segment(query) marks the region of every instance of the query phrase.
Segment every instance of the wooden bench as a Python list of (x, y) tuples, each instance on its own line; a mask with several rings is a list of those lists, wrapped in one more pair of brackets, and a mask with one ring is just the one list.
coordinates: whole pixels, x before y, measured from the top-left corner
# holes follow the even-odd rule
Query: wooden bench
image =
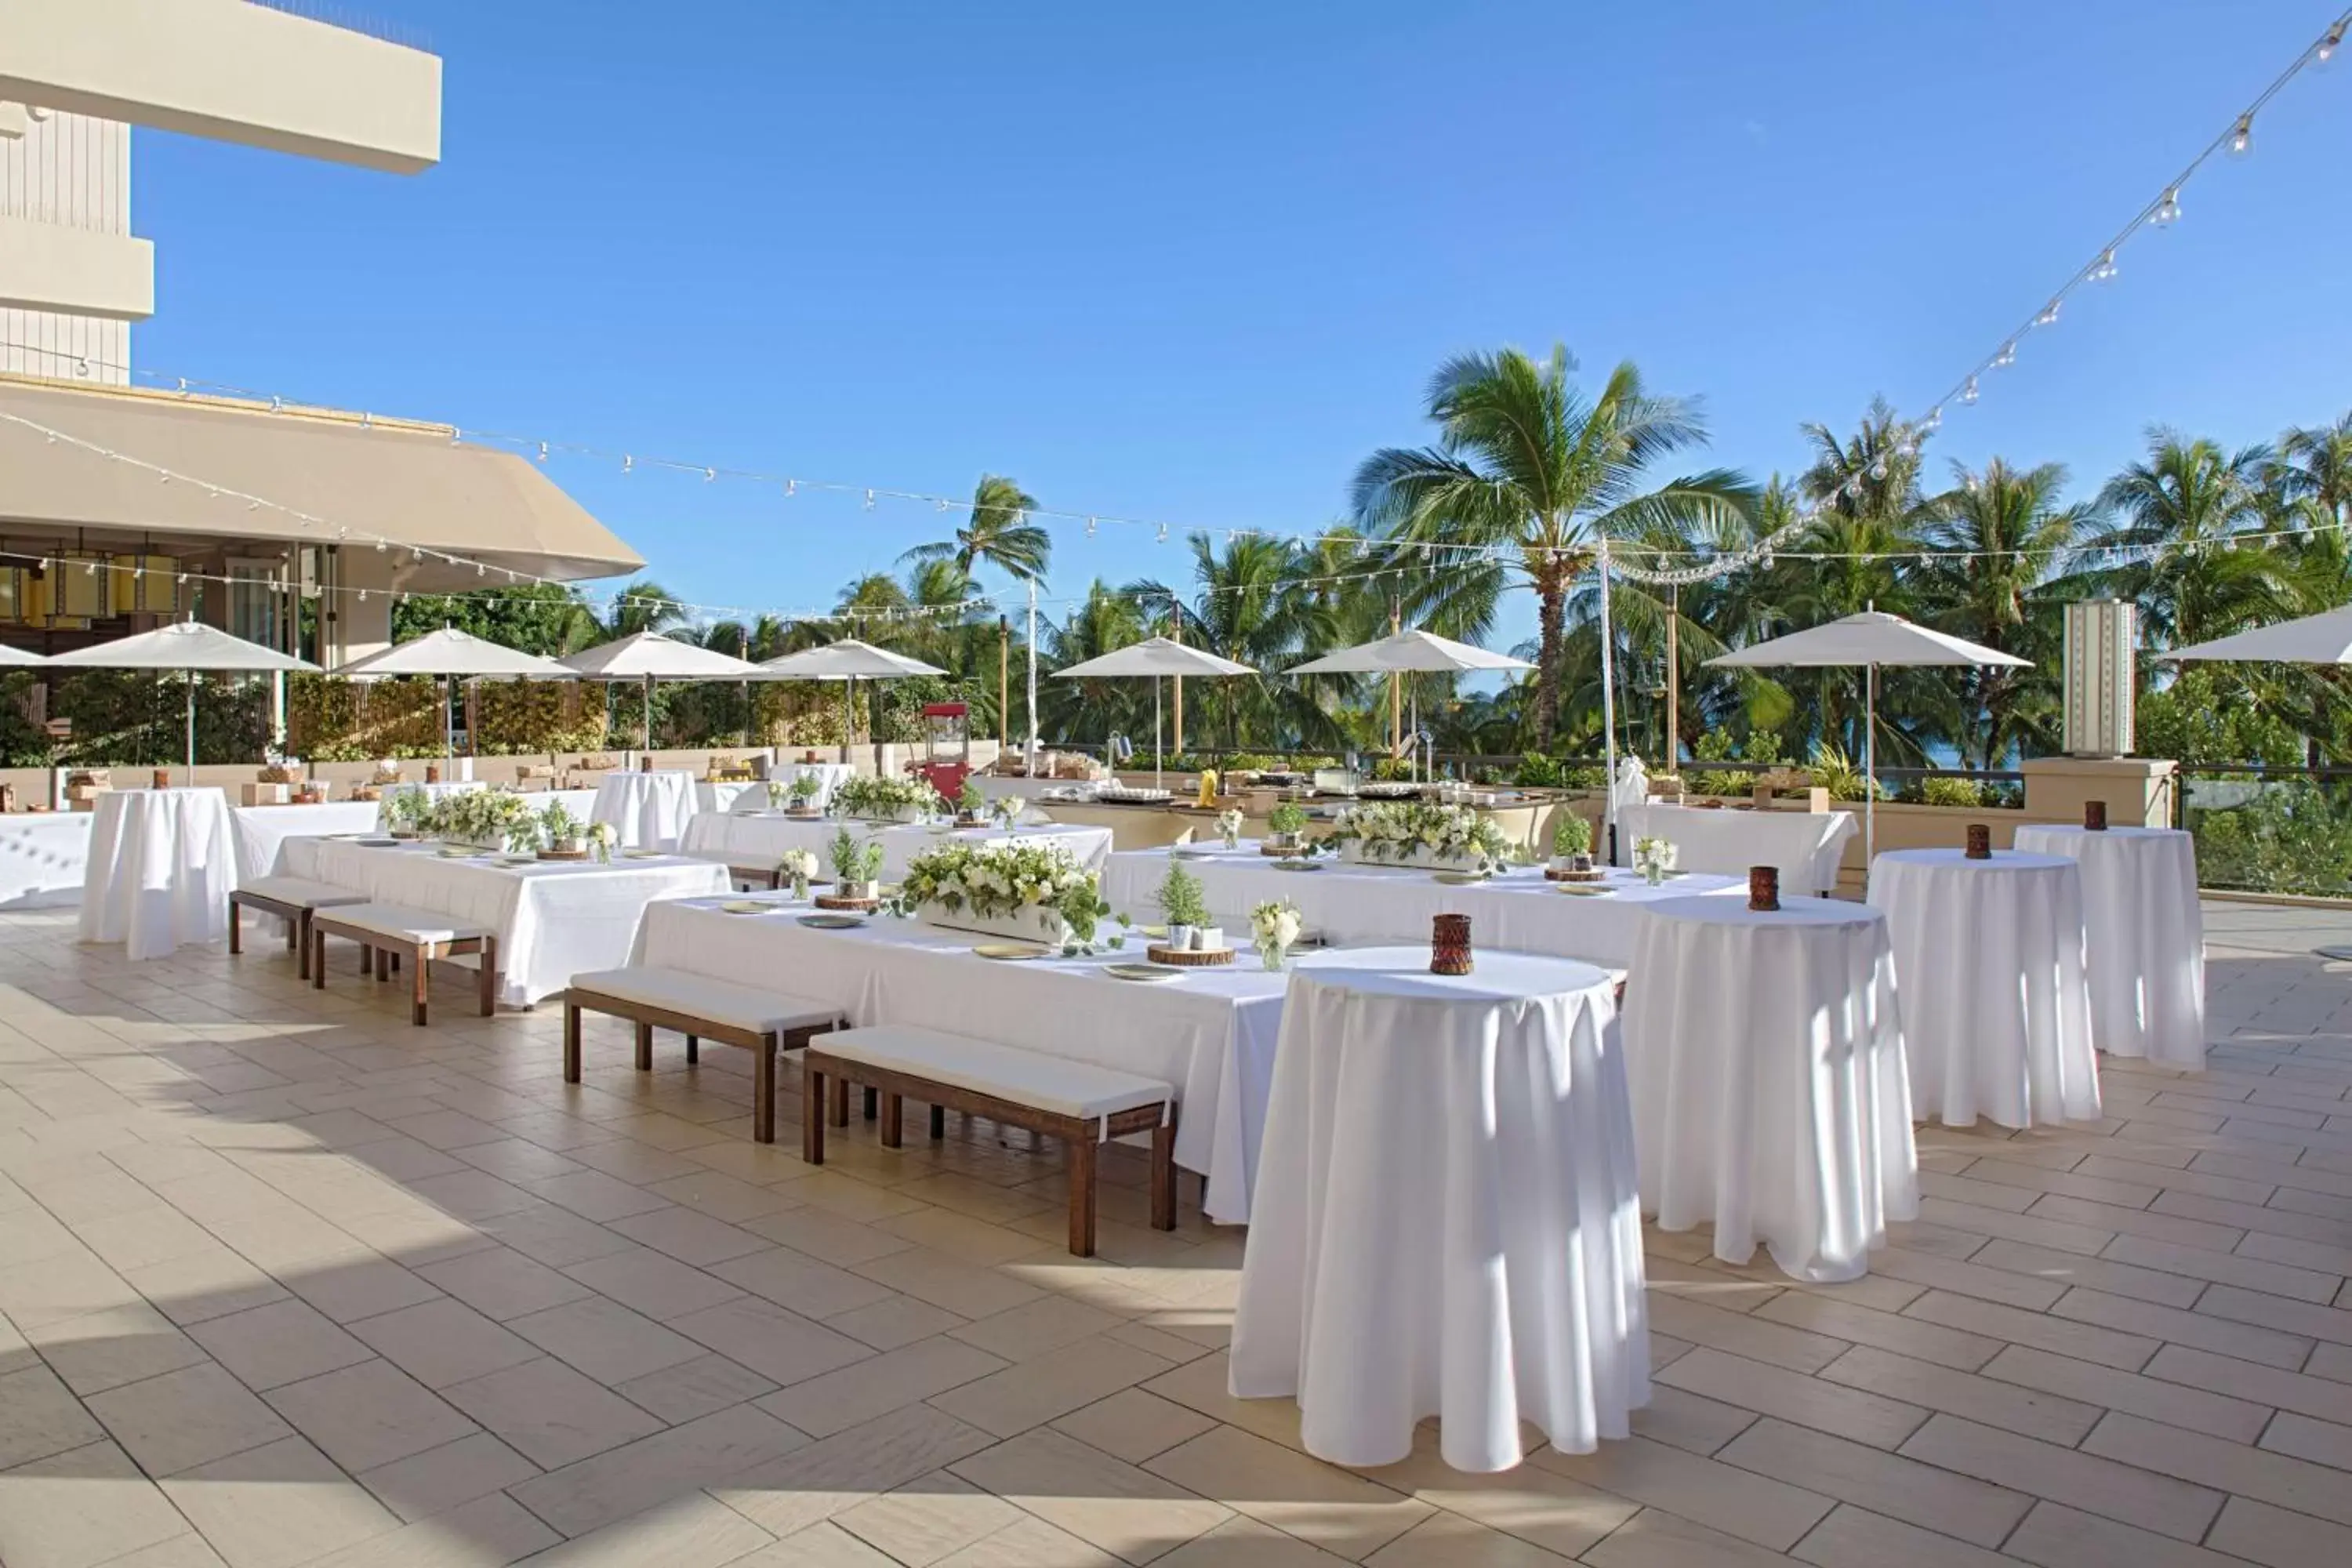
[(853, 1082), (880, 1090), (879, 1138), (885, 1147), (900, 1146), (902, 1096), (930, 1105), (932, 1138), (942, 1134), (941, 1108), (953, 1109), (1064, 1140), (1069, 1163), (1069, 1251), (1087, 1258), (1095, 1252), (1097, 1157), (1099, 1144), (1109, 1137), (1150, 1131), (1151, 1224), (1162, 1231), (1175, 1228), (1173, 1149), (1177, 1111), (1174, 1090), (1163, 1082), (1096, 1065), (927, 1029), (890, 1026), (838, 1030), (803, 1053), (803, 1158), (811, 1166), (824, 1163), (824, 1124), (846, 1125), (848, 1085)]
[(394, 954), (405, 954), (412, 973), (412, 1024), (426, 1026), (429, 962), (466, 953), (477, 953), (479, 1015), (488, 1018), (495, 1014), (498, 939), (488, 928), (462, 924), (435, 912), (386, 903), (364, 902), (315, 910), (311, 916), (311, 977), (314, 988), (324, 989), (326, 939), (332, 934), (361, 944), (362, 974), (372, 966), (377, 981), (387, 980)]
[(698, 1061), (698, 1040), (704, 1037), (753, 1052), (755, 1064), (754, 1138), (760, 1142), (773, 1143), (776, 1060), (779, 1051), (804, 1047), (813, 1036), (839, 1027), (843, 1016), (833, 1005), (653, 965), (576, 973), (564, 995), (564, 1079), (576, 1085), (583, 1078), (581, 1015), (584, 1010), (625, 1018), (635, 1024), (635, 1068), (651, 1071), (653, 1030), (658, 1026), (684, 1033), (688, 1063)]
[(287, 924), (289, 948), (297, 954), (299, 978), (310, 978), (312, 915), (319, 909), (368, 902), (366, 895), (328, 883), (293, 877), (273, 876), (256, 879), (228, 895), (229, 952), (232, 955), (242, 953), (240, 908), (249, 908), (282, 919)]

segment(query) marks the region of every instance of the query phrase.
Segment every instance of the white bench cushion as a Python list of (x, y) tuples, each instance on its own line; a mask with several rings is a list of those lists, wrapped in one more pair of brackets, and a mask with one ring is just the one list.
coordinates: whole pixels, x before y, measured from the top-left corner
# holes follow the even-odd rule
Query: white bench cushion
[(390, 903), (366, 902), (322, 910), (321, 915), (338, 924), (350, 926), (406, 943), (424, 944), (453, 942), (495, 934), (488, 928), (457, 922), (445, 914)]
[(267, 876), (245, 881), (237, 890), (292, 907), (310, 909), (368, 902), (366, 894), (324, 882), (288, 876)]
[(1175, 1099), (1172, 1088), (1164, 1082), (1091, 1064), (932, 1030), (882, 1025), (828, 1034), (816, 1047), (824, 1054), (932, 1080), (1055, 1114), (1089, 1120), (1139, 1107), (1168, 1104)]
[(650, 966), (637, 966), (573, 974), (572, 991), (653, 1007), (755, 1033), (818, 1027), (838, 1023), (841, 1014), (837, 1006), (786, 994), (775, 993), (679, 971)]

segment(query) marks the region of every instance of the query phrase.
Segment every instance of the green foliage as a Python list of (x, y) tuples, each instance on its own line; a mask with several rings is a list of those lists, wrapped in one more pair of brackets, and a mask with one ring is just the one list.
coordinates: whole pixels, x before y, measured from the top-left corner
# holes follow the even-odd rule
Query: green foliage
[[(1827, 789), (1833, 799), (1843, 801), (1864, 801), (1873, 786), (1859, 763), (1840, 747), (1822, 741), (1817, 743), (1807, 765), (1817, 784)], [(1878, 798), (1886, 799), (1885, 786), (1877, 785)]]
[(878, 878), (884, 858), (883, 847), (877, 837), (861, 837), (845, 826), (836, 830), (830, 847), (830, 861), (838, 881), (845, 884), (863, 883)]
[(393, 639), (405, 641), (448, 626), (500, 645), (545, 657), (561, 657), (599, 641), (596, 619), (575, 590), (552, 584), (488, 589), (459, 595), (414, 596), (396, 602), (393, 615)]
[(1981, 781), (1952, 776), (1928, 776), (1920, 783), (1920, 796), (1923, 804), (1935, 806), (1956, 807), (1979, 807), (1990, 804), (1988, 792)]
[(2188, 666), (2169, 687), (2141, 698), (2137, 708), (2137, 752), (2141, 756), (2174, 759), (2188, 766), (2228, 767), (2256, 763), (2285, 767), (2300, 766), (2305, 760), (2303, 741), (2290, 725), (2253, 700), (2243, 681), (2224, 671), (2236, 668), (2195, 664)]
[(2244, 806), (2190, 813), (2200, 882), (2212, 886), (2313, 896), (2342, 897), (2352, 891), (2352, 805), (2338, 790), (2328, 790), (2306, 780), (2263, 786)]
[(1554, 811), (1552, 851), (1556, 857), (1566, 857), (1590, 853), (1593, 841), (1592, 821), (1579, 812), (1562, 805)]
[[(5, 704), (15, 721), (1, 730), (14, 766), (97, 767), (177, 763), (186, 756), (186, 681), (193, 678), (138, 670), (89, 669), (50, 675), (47, 715), (71, 723), (69, 738), (54, 743), (29, 721), (16, 700)], [(201, 764), (257, 761), (268, 747), (270, 734), (269, 687), (266, 678), (196, 677), (196, 758)], [(30, 694), (33, 672), (10, 676), (10, 693), (21, 701)]]
[(1557, 787), (1560, 784), (1562, 776), (1561, 765), (1557, 760), (1539, 752), (1528, 752), (1521, 757), (1512, 781), (1518, 786), (1530, 788)]
[(1286, 801), (1277, 804), (1269, 814), (1269, 828), (1276, 833), (1295, 834), (1305, 830), (1308, 819), (1304, 807), (1295, 802)]
[(1179, 863), (1172, 862), (1160, 887), (1157, 900), (1166, 921), (1171, 925), (1197, 926), (1205, 924), (1209, 918), (1202, 884), (1198, 878)]

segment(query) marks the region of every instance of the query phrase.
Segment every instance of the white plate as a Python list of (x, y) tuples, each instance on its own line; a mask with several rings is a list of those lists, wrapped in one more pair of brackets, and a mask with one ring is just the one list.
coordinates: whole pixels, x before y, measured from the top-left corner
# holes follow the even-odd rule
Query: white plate
[(814, 929), (826, 930), (845, 930), (861, 927), (866, 923), (866, 917), (835, 911), (824, 911), (798, 916), (800, 924)]
[(1118, 979), (1143, 983), (1164, 983), (1181, 978), (1183, 973), (1181, 968), (1147, 963), (1119, 963), (1103, 966), (1103, 973)]

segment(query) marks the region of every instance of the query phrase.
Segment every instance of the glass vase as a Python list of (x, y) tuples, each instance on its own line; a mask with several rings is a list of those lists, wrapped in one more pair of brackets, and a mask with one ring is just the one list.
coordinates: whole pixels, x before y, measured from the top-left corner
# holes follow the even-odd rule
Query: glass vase
[(1286, 968), (1287, 944), (1271, 942), (1259, 942), (1257, 948), (1263, 969), (1267, 972), (1280, 973)]

